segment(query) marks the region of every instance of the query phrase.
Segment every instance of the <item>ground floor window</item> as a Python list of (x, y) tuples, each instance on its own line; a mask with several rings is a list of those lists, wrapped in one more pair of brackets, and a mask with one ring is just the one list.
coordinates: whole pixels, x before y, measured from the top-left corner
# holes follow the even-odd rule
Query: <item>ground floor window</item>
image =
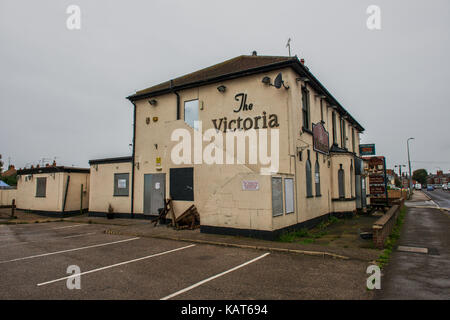
[(321, 195), (320, 184), (320, 168), (319, 163), (317, 158), (315, 165), (315, 188), (316, 196), (320, 196)]
[(129, 173), (116, 173), (118, 174), (114, 174), (114, 196), (128, 196), (129, 194)]
[(342, 168), (342, 164), (340, 164), (340, 168), (338, 171), (338, 182), (339, 198), (345, 198), (345, 180), (344, 169)]
[(293, 179), (291, 178), (286, 178), (284, 179), (285, 187), (285, 206), (286, 214), (293, 213), (294, 211), (294, 186)]
[(194, 201), (194, 183), (193, 170), (192, 166), (187, 168), (170, 168), (170, 195), (172, 200), (185, 201)]
[(307, 197), (311, 197), (313, 196), (312, 185), (312, 178), (311, 163), (309, 159), (306, 162), (305, 168), (306, 170), (306, 187)]
[(46, 197), (46, 177), (41, 177), (36, 179), (36, 197)]
[(282, 178), (280, 177), (272, 177), (272, 206), (273, 216), (283, 215), (283, 195), (282, 182)]

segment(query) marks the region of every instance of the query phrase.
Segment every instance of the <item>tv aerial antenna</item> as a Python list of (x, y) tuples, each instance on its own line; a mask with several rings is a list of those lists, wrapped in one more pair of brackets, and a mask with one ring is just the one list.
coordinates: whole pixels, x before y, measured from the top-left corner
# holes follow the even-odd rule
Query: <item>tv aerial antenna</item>
[(288, 48), (289, 56), (290, 58), (291, 54), (291, 47), (290, 46), (291, 38), (288, 38), (286, 46)]

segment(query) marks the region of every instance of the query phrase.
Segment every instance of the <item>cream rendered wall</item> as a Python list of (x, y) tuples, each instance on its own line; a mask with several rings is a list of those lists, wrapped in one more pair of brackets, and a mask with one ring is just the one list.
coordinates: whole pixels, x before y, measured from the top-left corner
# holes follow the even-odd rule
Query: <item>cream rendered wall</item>
[[(63, 181), (64, 174), (60, 171), (55, 173), (45, 173), (33, 174), (31, 180), (25, 181), (25, 175), (21, 175), (17, 182), (17, 208), (27, 210), (50, 211), (62, 211)], [(36, 180), (41, 177), (46, 177), (46, 197), (36, 197)]]
[[(107, 213), (109, 205), (110, 203), (116, 213), (131, 213), (131, 181), (132, 179), (131, 174), (132, 162), (124, 162), (122, 163), (114, 163), (92, 164), (90, 168), (90, 179), (89, 202), (89, 211), (94, 212), (102, 212)], [(129, 173), (129, 196), (114, 196), (114, 173)]]
[[(82, 209), (88, 209), (89, 205), (89, 173), (64, 172), (63, 175), (63, 182), (64, 180), (63, 189), (65, 193), (67, 177), (70, 176), (69, 184), (69, 188), (67, 194), (66, 202), (64, 211), (75, 211), (80, 210), (81, 200), (81, 187), (83, 184), (83, 198)], [(64, 192), (63, 197), (64, 199)]]
[[(264, 85), (261, 80), (265, 73), (193, 89), (180, 91), (181, 103), (181, 119), (184, 119), (184, 101), (198, 99), (203, 102), (203, 110), (199, 110), (199, 119), (203, 123), (203, 131), (214, 127), (212, 120), (227, 117), (228, 120), (262, 115), (263, 111), (268, 114), (277, 114), (280, 132), (280, 150), (286, 150), (288, 146), (287, 134), (288, 126), (288, 119), (286, 105), (288, 91)], [(136, 162), (140, 162), (135, 174), (135, 213), (143, 213), (143, 178), (145, 173), (166, 173), (166, 194), (167, 198), (170, 192), (169, 179), (169, 169), (177, 167), (190, 167), (194, 165), (177, 165), (172, 163), (170, 155), (173, 146), (179, 142), (170, 142), (171, 133), (178, 128), (184, 128), (193, 134), (193, 130), (185, 124), (183, 120), (176, 121), (176, 96), (172, 94), (155, 97), (158, 102), (155, 107), (150, 106), (147, 99), (136, 102)], [(194, 197), (195, 203), (201, 215), (207, 214), (201, 210), (205, 200), (229, 179), (240, 173), (259, 172), (261, 165), (218, 165), (196, 164), (194, 170)], [(232, 112), (239, 103), (233, 99), (237, 93), (248, 93), (247, 103), (253, 103), (253, 111)], [(288, 172), (292, 171), (288, 152), (280, 152), (280, 172)], [(177, 214), (180, 214), (193, 203), (185, 201), (174, 201), (174, 208)], [(156, 171), (156, 157), (162, 157), (162, 171)], [(221, 83), (227, 87), (226, 93), (219, 93), (217, 88)], [(279, 71), (267, 74), (273, 79)], [(154, 122), (152, 117), (158, 117), (158, 121)], [(150, 118), (150, 124), (146, 123), (146, 118)], [(203, 142), (205, 148), (210, 142)], [(259, 126), (263, 125), (260, 119)]]
[(16, 207), (17, 205), (17, 189), (0, 189), (0, 206), (8, 206), (12, 205), (12, 200), (15, 199), (16, 199)]
[[(275, 230), (314, 218), (333, 211), (335, 207), (330, 200), (337, 191), (337, 170), (332, 166), (332, 157), (318, 153), (321, 183), (321, 197), (315, 196), (314, 174), (316, 155), (312, 148), (312, 135), (301, 131), (302, 123), (301, 87), (302, 83), (295, 80), (298, 76), (291, 68), (235, 79), (191, 89), (179, 91), (180, 99), (180, 120), (176, 121), (176, 94), (169, 94), (155, 97), (157, 105), (152, 107), (146, 98), (136, 102), (136, 143), (135, 148), (137, 165), (135, 175), (135, 213), (143, 213), (143, 195), (144, 173), (166, 173), (166, 197), (170, 195), (169, 169), (177, 167), (194, 167), (194, 202), (201, 216), (201, 224), (207, 225), (268, 230)], [(278, 173), (273, 176), (295, 176), (296, 200), (296, 213), (271, 218), (271, 177), (259, 175), (260, 165), (213, 165), (201, 164), (189, 165), (172, 163), (170, 153), (174, 145), (179, 143), (170, 141), (171, 133), (178, 128), (184, 128), (193, 134), (193, 129), (184, 123), (184, 101), (198, 99), (203, 105), (203, 110), (199, 110), (199, 118), (202, 122), (203, 131), (214, 127), (211, 120), (225, 117), (229, 120), (242, 117), (261, 115), (264, 110), (268, 114), (277, 114), (280, 132), (280, 164)], [(309, 85), (311, 123), (318, 123), (321, 119), (319, 98), (315, 97), (316, 93)], [(313, 181), (313, 198), (306, 198), (305, 166), (307, 155), (309, 149)], [(253, 111), (232, 112), (238, 103), (234, 98), (236, 93), (247, 93), (247, 103), (253, 103)], [(243, 192), (240, 184), (248, 174), (260, 182), (261, 191)], [(280, 71), (289, 90), (265, 85), (260, 81), (264, 76), (268, 76), (273, 80)], [(330, 145), (332, 142), (331, 115), (332, 109), (323, 103), (325, 127), (329, 133)], [(193, 202), (181, 201), (174, 201), (174, 208), (177, 215), (181, 214)], [(156, 157), (161, 157), (162, 163), (161, 170), (156, 169)], [(298, 149), (303, 149), (303, 160), (299, 161), (296, 154)], [(337, 118), (337, 140), (340, 144), (339, 115)], [(226, 93), (221, 93), (216, 89), (220, 85), (226, 85)], [(342, 210), (355, 206), (354, 201), (349, 201)], [(253, 205), (253, 209), (249, 206), (245, 208), (245, 203)], [(350, 190), (349, 180), (345, 190)], [(210, 142), (203, 142), (204, 147)]]

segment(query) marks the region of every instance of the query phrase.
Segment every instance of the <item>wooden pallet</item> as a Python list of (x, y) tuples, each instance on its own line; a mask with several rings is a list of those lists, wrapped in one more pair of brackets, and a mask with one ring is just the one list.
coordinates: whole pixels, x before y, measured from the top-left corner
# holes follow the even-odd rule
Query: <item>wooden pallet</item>
[(174, 227), (179, 230), (180, 229), (194, 229), (199, 227), (200, 225), (200, 216), (195, 205), (191, 205), (189, 208), (178, 217), (174, 220)]

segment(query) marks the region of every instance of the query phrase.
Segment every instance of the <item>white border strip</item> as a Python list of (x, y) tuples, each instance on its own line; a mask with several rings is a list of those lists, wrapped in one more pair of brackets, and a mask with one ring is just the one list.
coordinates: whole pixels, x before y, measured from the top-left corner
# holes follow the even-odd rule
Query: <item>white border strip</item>
[(194, 244), (186, 246), (163, 252), (154, 254), (147, 256), (127, 261), (107, 266), (91, 270), (77, 274), (75, 274), (61, 278), (41, 283), (37, 284), (37, 286), (41, 286), (68, 279), (95, 272), (115, 267), (142, 260), (166, 254), (189, 248), (195, 246), (195, 244)]
[(237, 266), (233, 268), (206, 279), (201, 281), (186, 288), (169, 295), (160, 299), (161, 300), (167, 300), (181, 294), (197, 287), (205, 283), (215, 279), (222, 276), (226, 274), (234, 271), (263, 258), (270, 254), (271, 253), (266, 253), (256, 258)]
[(111, 242), (99, 244), (83, 247), (65, 250), (54, 252), (36, 255), (20, 258), (4, 261), (0, 261), (0, 264), (17, 261), (29, 259), (46, 256), (69, 252), (81, 250), (98, 247), (114, 244), (141, 239), (138, 237), (134, 238), (133, 238), (122, 240)]

